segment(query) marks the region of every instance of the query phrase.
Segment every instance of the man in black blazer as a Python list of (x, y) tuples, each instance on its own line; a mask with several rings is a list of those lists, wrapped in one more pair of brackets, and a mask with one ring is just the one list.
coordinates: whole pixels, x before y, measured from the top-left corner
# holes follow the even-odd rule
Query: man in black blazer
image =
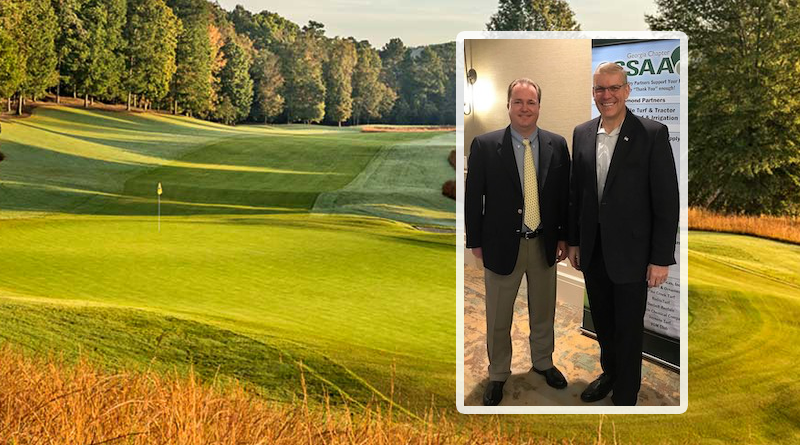
[(601, 351), (602, 375), (588, 386), (581, 396), (584, 402), (600, 401), (613, 390), (612, 401), (617, 405), (635, 405), (641, 381), (643, 326), (648, 287), (660, 286), (668, 278), (668, 265), (675, 264), (674, 253), (679, 217), (679, 197), (676, 171), (666, 125), (634, 115), (625, 105), (630, 89), (624, 69), (615, 63), (605, 62), (599, 65), (593, 76), (594, 99), (601, 116), (578, 126), (574, 129), (569, 226), (569, 258), (574, 268), (583, 271), (591, 312)]
[(475, 137), (471, 144), (465, 193), (465, 215), (467, 246), (484, 263), (486, 291), (487, 345), (489, 360), (489, 383), (484, 394), (484, 405), (495, 406), (502, 400), (504, 383), (511, 373), (511, 328), (514, 302), (524, 273), (527, 277), (532, 371), (544, 375), (548, 384), (556, 388), (566, 388), (567, 382), (563, 375), (553, 364), (556, 272), (555, 263), (566, 258), (569, 174), (570, 162), (566, 141), (563, 137), (537, 127), (541, 98), (541, 88), (530, 79), (520, 78), (508, 85), (507, 108), (511, 124), (506, 128)]

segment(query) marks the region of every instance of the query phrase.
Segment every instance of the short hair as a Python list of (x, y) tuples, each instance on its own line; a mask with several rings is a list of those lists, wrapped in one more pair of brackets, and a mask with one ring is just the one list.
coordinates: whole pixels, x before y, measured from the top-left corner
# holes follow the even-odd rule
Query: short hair
[(541, 89), (538, 84), (537, 84), (532, 80), (528, 78), (517, 78), (509, 84), (507, 94), (507, 105), (510, 101), (510, 98), (514, 87), (520, 84), (525, 84), (533, 86), (537, 92), (537, 99), (540, 104), (541, 102)]
[(627, 73), (623, 67), (617, 63), (611, 62), (601, 62), (597, 67), (594, 74), (602, 73), (605, 74), (622, 74), (623, 83), (627, 84)]

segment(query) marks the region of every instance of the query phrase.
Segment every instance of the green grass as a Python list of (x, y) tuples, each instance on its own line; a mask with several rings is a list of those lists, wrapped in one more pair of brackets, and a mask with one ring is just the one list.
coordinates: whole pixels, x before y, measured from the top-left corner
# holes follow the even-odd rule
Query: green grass
[[(800, 442), (800, 388), (797, 365), (800, 360), (800, 328), (800, 268), (800, 246), (737, 235), (700, 232), (690, 232), (689, 239), (689, 395), (688, 411), (681, 415), (606, 416), (603, 425), (603, 440), (611, 444), (611, 421), (615, 424), (618, 443), (733, 444), (795, 444)], [(538, 416), (505, 416), (505, 428), (529, 430), (531, 435), (574, 439), (594, 443), (599, 417), (595, 416)]]
[(430, 224), (453, 228), (455, 224), (455, 201), (440, 194), (432, 194), (431, 190), (440, 190), (444, 182), (455, 177), (454, 172), (447, 161), (447, 157), (454, 143), (454, 134), (446, 133), (436, 137), (422, 141), (415, 141), (384, 147), (369, 165), (351, 182), (346, 186), (335, 191), (322, 194), (315, 203), (314, 211), (332, 213), (363, 214), (404, 221), (415, 224)]
[[(397, 401), (419, 412), (436, 396), (442, 404), (452, 398), (454, 235), (423, 233), (399, 222), (371, 217), (308, 213), (320, 193), (335, 191), (353, 181), (386, 147), (429, 139), (436, 134), (372, 133), (301, 125), (228, 127), (180, 117), (104, 112), (54, 107), (38, 109), (32, 118), (5, 123), (0, 145), (8, 158), (0, 167), (0, 234), (3, 240), (1, 293), (5, 318), (15, 320), (0, 327), (0, 336), (34, 350), (90, 354), (109, 366), (153, 366), (196, 370), (204, 376), (236, 377), (268, 397), (286, 401), (299, 394), (298, 363), (302, 361), (311, 379), (315, 398), (335, 391), (360, 404), (389, 393), (392, 363), (397, 362)], [(156, 183), (163, 182), (161, 232), (156, 221)], [(439, 171), (453, 174), (446, 163)], [(438, 186), (427, 193), (439, 196)]]
[[(421, 232), (404, 223), (454, 226), (450, 202), (440, 200), (440, 178), (454, 174), (446, 159), (448, 134), (360, 133), (355, 129), (328, 129), (311, 126), (228, 127), (177, 117), (50, 108), (37, 110), (32, 118), (4, 123), (0, 147), (9, 158), (0, 165), (0, 318), (0, 338), (39, 354), (61, 351), (71, 357), (86, 356), (108, 367), (193, 370), (205, 378), (238, 379), (264, 398), (285, 401), (300, 396), (299, 362), (317, 402), (326, 391), (357, 405), (389, 393), (392, 362), (397, 363), (396, 400), (418, 415), (432, 400), (458, 422), (466, 418), (455, 413), (454, 235)], [(613, 420), (619, 443), (797, 443), (800, 439), (797, 372), (800, 310), (800, 247), (741, 236), (691, 232), (689, 247), (689, 409), (681, 416), (614, 416), (604, 422), (604, 438), (609, 440)], [(598, 416), (538, 416), (502, 416), (501, 428), (526, 430), (530, 436), (591, 442), (596, 435)], [(157, 230), (155, 184), (164, 183), (162, 231)]]
[[(736, 235), (695, 232), (690, 235), (690, 280), (689, 293), (691, 318), (689, 350), (690, 358), (690, 403), (685, 422), (692, 424), (699, 434), (711, 435), (731, 441), (745, 441), (749, 437), (753, 443), (798, 443), (800, 436), (800, 382), (797, 369), (800, 353), (797, 348), (800, 338), (798, 323), (800, 314), (800, 246)], [(715, 413), (715, 419), (711, 423), (709, 413)]]
[(352, 181), (383, 148), (399, 143), (430, 138), (433, 134), (403, 133), (361, 133), (355, 129), (338, 130), (296, 125), (267, 127), (261, 126), (229, 127), (186, 118), (147, 114), (133, 114), (54, 107), (38, 109), (33, 118), (15, 121), (4, 126), (2, 149), (9, 158), (2, 166), (2, 186), (7, 196), (0, 209), (23, 213), (44, 213), (61, 212), (93, 214), (153, 215), (156, 183), (163, 182), (165, 194), (162, 198), (171, 204), (166, 214), (255, 213), (309, 210), (320, 193), (336, 190)]

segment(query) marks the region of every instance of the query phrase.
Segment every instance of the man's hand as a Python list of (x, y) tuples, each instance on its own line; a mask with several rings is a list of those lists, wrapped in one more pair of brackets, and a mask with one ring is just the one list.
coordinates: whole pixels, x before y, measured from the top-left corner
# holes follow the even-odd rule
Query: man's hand
[(647, 281), (648, 287), (657, 287), (665, 282), (668, 276), (669, 266), (662, 266), (651, 264), (649, 264), (647, 268)]
[(572, 267), (579, 271), (581, 270), (580, 265), (580, 250), (579, 246), (568, 246), (568, 257)]
[(474, 256), (478, 259), (482, 260), (482, 249), (481, 247), (477, 247), (471, 249)]
[(567, 258), (568, 254), (568, 248), (567, 243), (566, 241), (560, 240), (557, 244), (557, 259), (556, 257), (557, 262), (560, 262)]

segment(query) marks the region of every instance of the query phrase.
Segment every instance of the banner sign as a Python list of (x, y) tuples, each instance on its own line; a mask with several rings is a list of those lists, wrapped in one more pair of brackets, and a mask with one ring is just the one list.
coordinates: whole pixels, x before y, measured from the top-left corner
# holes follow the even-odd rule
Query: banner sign
[[(668, 40), (640, 41), (636, 42), (592, 47), (592, 73), (601, 62), (615, 62), (626, 69), (631, 90), (627, 105), (634, 114), (661, 122), (667, 126), (674, 159), (676, 171), (680, 178), (680, 96), (681, 80), (679, 75), (680, 59), (680, 40)], [(670, 267), (668, 280), (660, 287), (650, 289), (644, 322), (645, 330), (674, 341), (676, 355), (680, 332), (680, 263)], [(591, 109), (593, 118), (598, 117), (599, 113), (592, 98)], [(664, 353), (645, 351), (669, 361), (664, 356), (672, 356), (672, 353)], [(680, 258), (679, 237), (676, 241), (676, 261)], [(584, 326), (588, 326), (585, 315)]]

